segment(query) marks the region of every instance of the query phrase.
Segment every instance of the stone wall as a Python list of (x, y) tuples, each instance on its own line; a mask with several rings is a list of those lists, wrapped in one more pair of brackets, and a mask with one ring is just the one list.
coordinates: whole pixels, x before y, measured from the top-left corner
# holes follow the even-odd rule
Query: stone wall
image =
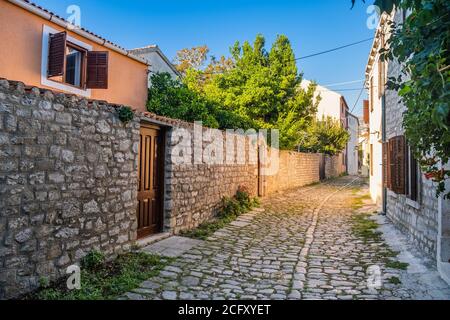
[[(0, 80), (0, 298), (13, 297), (36, 288), (41, 278), (52, 280), (65, 276), (67, 266), (78, 263), (90, 250), (100, 250), (109, 258), (128, 250), (136, 240), (137, 232), (136, 210), (138, 158), (140, 127), (142, 121), (160, 125), (165, 133), (164, 230), (175, 234), (195, 227), (214, 216), (221, 206), (222, 198), (234, 196), (239, 186), (246, 186), (254, 197), (258, 194), (258, 156), (249, 152), (255, 149), (255, 140), (237, 133), (230, 136), (219, 130), (201, 129), (204, 139), (200, 147), (188, 138), (180, 144), (179, 130), (183, 130), (191, 137), (195, 137), (195, 125), (138, 111), (130, 123), (124, 124), (117, 117), (118, 106), (74, 96), (54, 93), (43, 89), (25, 87), (22, 83)], [(279, 171), (275, 175), (266, 177), (264, 185), (267, 194), (319, 181), (320, 155), (281, 151)], [(330, 176), (341, 170), (331, 168), (335, 165), (341, 167), (339, 160), (329, 160), (328, 169)], [(231, 145), (236, 153), (230, 164), (227, 149)], [(243, 142), (245, 152), (238, 152), (238, 142)], [(180, 157), (190, 160), (186, 163), (174, 161)], [(222, 152), (223, 162), (217, 157)]]
[[(244, 186), (248, 188), (252, 196), (257, 196), (258, 170), (257, 161), (250, 161), (249, 154), (248, 140), (247, 138), (245, 158), (240, 163), (228, 164), (224, 163), (208, 164), (208, 149), (212, 144), (204, 141), (200, 147), (194, 147), (194, 139), (183, 142), (187, 150), (196, 150), (197, 154), (204, 155), (200, 159), (198, 164), (194, 164), (194, 152), (187, 155), (188, 163), (174, 163), (173, 158), (179, 150), (179, 136), (174, 134), (174, 130), (180, 130), (179, 126), (168, 130), (166, 134), (165, 181), (164, 226), (165, 231), (169, 231), (176, 234), (183, 230), (192, 229), (214, 216), (220, 207), (224, 196), (231, 197), (235, 195), (239, 186)], [(213, 134), (223, 137), (223, 159), (225, 162), (226, 142), (225, 133), (218, 130), (212, 130)], [(193, 137), (193, 126), (185, 124), (181, 127)], [(208, 129), (203, 128), (203, 133), (207, 133)], [(234, 139), (234, 147), (238, 140)]]
[(117, 118), (114, 106), (34, 88), (25, 88), (23, 84), (0, 79), (0, 297), (11, 297), (37, 287), (41, 276), (53, 280), (64, 275), (66, 267), (77, 262), (92, 249), (97, 249), (109, 256), (128, 250), (136, 237), (136, 213), (137, 159), (139, 135), (139, 121), (137, 117), (126, 125)]
[[(387, 194), (387, 216), (402, 230), (407, 233), (413, 242), (424, 252), (433, 257), (436, 255), (438, 228), (438, 200), (435, 196), (435, 186), (429, 181), (422, 176), (420, 185), (419, 199), (417, 202), (410, 200), (404, 195), (397, 195), (389, 190)], [(404, 130), (402, 126), (403, 118), (403, 114), (406, 108), (401, 102), (400, 98), (396, 92), (391, 90), (386, 90), (386, 136), (387, 140), (398, 135), (404, 135)], [(388, 62), (387, 77), (398, 77), (401, 71), (401, 65), (394, 61)], [(401, 17), (401, 13), (397, 11), (395, 19), (397, 22)]]
[(325, 158), (325, 174), (326, 178), (331, 178), (338, 177), (346, 172), (346, 167), (343, 163), (343, 159), (344, 155), (342, 153), (334, 156), (330, 156), (326, 155)]
[(320, 181), (319, 171), (320, 159), (320, 154), (301, 153), (290, 151), (280, 151), (279, 168), (277, 174), (264, 177), (264, 194), (269, 195), (284, 190), (303, 186)]

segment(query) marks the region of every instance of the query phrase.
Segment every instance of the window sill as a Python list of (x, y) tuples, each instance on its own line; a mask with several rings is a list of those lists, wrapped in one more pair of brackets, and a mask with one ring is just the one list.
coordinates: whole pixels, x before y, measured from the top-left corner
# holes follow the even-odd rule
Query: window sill
[(420, 204), (417, 202), (408, 198), (406, 200), (406, 204), (410, 206), (411, 207), (416, 208), (414, 209), (420, 210)]

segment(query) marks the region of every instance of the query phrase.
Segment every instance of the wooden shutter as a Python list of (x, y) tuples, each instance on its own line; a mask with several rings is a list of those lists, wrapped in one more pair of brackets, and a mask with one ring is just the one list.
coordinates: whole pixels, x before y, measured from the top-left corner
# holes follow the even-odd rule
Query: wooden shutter
[(382, 156), (383, 176), (383, 183), (384, 187), (389, 188), (391, 188), (391, 170), (389, 146), (389, 142), (385, 142), (387, 143), (383, 143), (382, 148), (383, 148), (382, 152)]
[(389, 142), (389, 154), (391, 182), (391, 190), (398, 194), (406, 194), (406, 144), (404, 136), (398, 136), (393, 138)]
[(91, 51), (87, 53), (87, 72), (86, 87), (93, 89), (108, 89), (108, 67), (109, 53), (104, 51)]
[(369, 102), (368, 100), (364, 100), (363, 103), (363, 119), (365, 124), (369, 124), (370, 119), (369, 110)]
[(52, 34), (49, 37), (49, 46), (48, 65), (47, 76), (50, 77), (60, 76), (64, 75), (65, 62), (66, 46), (66, 36), (67, 36), (66, 32), (62, 32), (58, 33)]

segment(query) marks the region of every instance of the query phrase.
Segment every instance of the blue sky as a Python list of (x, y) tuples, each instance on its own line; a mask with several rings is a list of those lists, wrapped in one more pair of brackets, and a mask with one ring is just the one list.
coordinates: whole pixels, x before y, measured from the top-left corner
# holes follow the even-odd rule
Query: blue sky
[[(286, 34), (291, 41), (296, 57), (303, 56), (361, 40), (373, 36), (374, 31), (367, 28), (366, 23), (369, 16), (366, 12), (367, 4), (360, 2), (350, 11), (351, 0), (296, 0), (240, 0), (216, 1), (196, 0), (191, 1), (137, 0), (133, 1), (117, 0), (102, 1), (82, 0), (35, 0), (36, 3), (64, 17), (69, 17), (65, 9), (70, 5), (75, 4), (81, 8), (81, 20), (82, 26), (128, 49), (156, 43), (171, 60), (178, 49), (206, 44), (215, 56), (228, 55), (229, 47), (236, 41), (253, 40), (258, 33), (263, 33), (269, 46), (278, 34)], [(365, 67), (371, 44), (370, 41), (343, 50), (299, 61), (298, 66), (306, 79), (316, 80), (320, 84), (325, 85), (363, 79)], [(351, 109), (355, 104), (359, 91), (342, 91)], [(362, 82), (345, 85), (334, 86), (329, 89), (353, 89), (362, 87)], [(361, 115), (362, 98), (353, 112)]]

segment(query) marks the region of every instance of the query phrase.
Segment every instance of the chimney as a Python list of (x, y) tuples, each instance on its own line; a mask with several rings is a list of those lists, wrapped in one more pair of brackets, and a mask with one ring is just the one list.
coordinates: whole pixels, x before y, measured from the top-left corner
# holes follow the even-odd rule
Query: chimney
[(369, 102), (368, 100), (364, 100), (363, 103), (363, 116), (364, 122), (365, 124), (369, 124), (369, 118), (370, 120), (369, 111)]

